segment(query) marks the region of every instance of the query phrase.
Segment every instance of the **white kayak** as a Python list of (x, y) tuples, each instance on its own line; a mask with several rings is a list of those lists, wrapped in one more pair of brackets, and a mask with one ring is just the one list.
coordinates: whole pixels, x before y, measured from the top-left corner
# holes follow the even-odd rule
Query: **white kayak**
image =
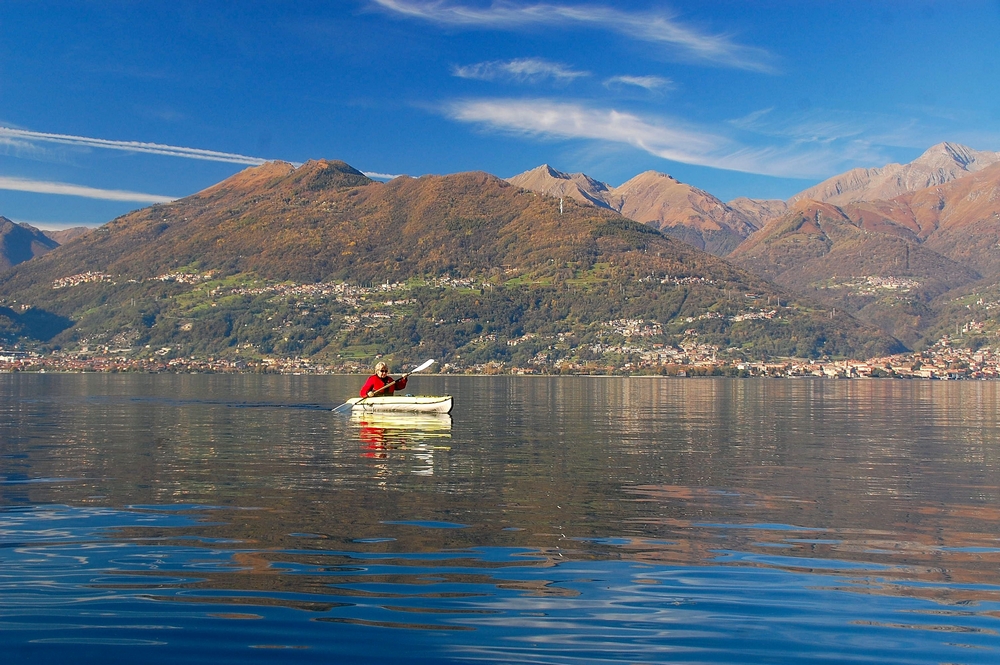
[(365, 398), (358, 397), (350, 399), (346, 402), (351, 405), (352, 411), (373, 412), (371, 413), (388, 412), (435, 413), (446, 414), (451, 411), (453, 404), (452, 396), (395, 396), (380, 396)]

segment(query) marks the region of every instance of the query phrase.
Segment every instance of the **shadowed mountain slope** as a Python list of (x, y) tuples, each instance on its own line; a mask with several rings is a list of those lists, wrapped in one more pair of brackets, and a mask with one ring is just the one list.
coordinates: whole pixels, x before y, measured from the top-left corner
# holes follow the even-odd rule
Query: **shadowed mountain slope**
[(7, 270), (14, 266), (41, 255), (57, 247), (59, 243), (48, 237), (39, 230), (26, 224), (16, 224), (4, 217), (0, 217), (0, 271)]

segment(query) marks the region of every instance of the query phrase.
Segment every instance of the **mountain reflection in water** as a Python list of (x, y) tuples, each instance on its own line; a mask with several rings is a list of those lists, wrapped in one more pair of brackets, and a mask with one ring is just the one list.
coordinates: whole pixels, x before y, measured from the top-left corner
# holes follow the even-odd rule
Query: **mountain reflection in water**
[(409, 662), (793, 662), (799, 660), (994, 663), (1000, 646), (1000, 406), (996, 384), (879, 381), (490, 377), (419, 376), (414, 389), (457, 396), (452, 417), (340, 416), (329, 411), (357, 388), (351, 377), (72, 375), (2, 375), (0, 384), (0, 624), (7, 652), (37, 661), (242, 662), (346, 660)]

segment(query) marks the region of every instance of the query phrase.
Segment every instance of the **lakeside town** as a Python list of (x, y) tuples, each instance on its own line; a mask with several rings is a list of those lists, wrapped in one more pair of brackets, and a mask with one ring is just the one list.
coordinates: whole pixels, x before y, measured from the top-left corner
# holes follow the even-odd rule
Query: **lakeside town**
[[(469, 365), (446, 361), (437, 368), (440, 373), (486, 375), (655, 375), (681, 377), (712, 376), (765, 377), (889, 378), (955, 380), (983, 380), (1000, 378), (1000, 349), (986, 347), (975, 350), (954, 344), (947, 335), (925, 350), (863, 360), (780, 358), (758, 363), (729, 357), (712, 345), (691, 343), (669, 348), (659, 345), (650, 350), (626, 346), (599, 349), (637, 359), (616, 365), (598, 361), (583, 362), (570, 358), (552, 358), (542, 352), (522, 366), (498, 361)], [(370, 364), (352, 359), (326, 364), (300, 357), (226, 358), (168, 357), (170, 348), (147, 350), (137, 355), (121, 352), (39, 352), (0, 348), (0, 372), (256, 373), (315, 375), (366, 373)]]

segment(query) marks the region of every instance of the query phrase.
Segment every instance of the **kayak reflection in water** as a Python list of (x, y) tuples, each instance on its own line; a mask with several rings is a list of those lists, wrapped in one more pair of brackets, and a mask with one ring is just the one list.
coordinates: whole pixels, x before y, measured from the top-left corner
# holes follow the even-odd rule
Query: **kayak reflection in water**
[[(363, 448), (362, 456), (370, 458), (384, 459), (388, 458), (388, 447), (386, 444), (385, 437), (386, 429), (379, 427), (372, 427), (365, 424), (359, 431), (359, 437)], [(400, 443), (405, 444), (405, 440), (401, 440)]]
[(398, 380), (394, 380), (389, 376), (388, 367), (385, 362), (378, 362), (375, 366), (375, 373), (369, 377), (364, 386), (359, 393), (362, 398), (372, 397), (377, 395), (384, 396), (392, 396), (397, 388), (401, 390), (406, 387), (407, 379), (405, 375)]
[(362, 457), (388, 461), (393, 456), (397, 461), (422, 462), (417, 468), (410, 468), (411, 472), (426, 475), (433, 474), (433, 457), (436, 452), (451, 450), (444, 440), (451, 438), (452, 418), (446, 414), (367, 413), (354, 411), (351, 418), (352, 425), (357, 427)]

